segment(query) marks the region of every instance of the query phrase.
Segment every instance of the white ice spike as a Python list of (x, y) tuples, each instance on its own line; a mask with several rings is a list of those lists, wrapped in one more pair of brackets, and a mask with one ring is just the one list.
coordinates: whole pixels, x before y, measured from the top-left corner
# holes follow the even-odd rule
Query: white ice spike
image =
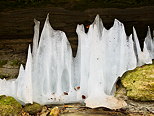
[(150, 27), (148, 25), (148, 30), (147, 35), (145, 39), (145, 43), (147, 47), (148, 52), (149, 50), (150, 56), (153, 60), (154, 58), (154, 40), (151, 35)]

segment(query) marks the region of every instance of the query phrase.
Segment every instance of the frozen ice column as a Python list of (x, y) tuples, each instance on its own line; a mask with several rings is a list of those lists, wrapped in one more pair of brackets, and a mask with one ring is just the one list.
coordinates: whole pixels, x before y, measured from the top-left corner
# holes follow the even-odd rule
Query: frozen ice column
[(145, 39), (145, 43), (143, 44), (146, 44), (148, 52), (150, 53), (150, 56), (153, 60), (154, 58), (154, 40), (151, 36), (151, 33), (149, 25), (148, 28), (147, 35)]
[[(117, 99), (112, 96), (108, 96), (113, 94), (112, 90), (116, 81), (118, 77), (122, 75), (126, 70), (135, 68), (136, 66), (136, 59), (135, 54), (132, 55), (134, 59), (133, 61), (127, 61), (131, 59), (124, 59), (125, 53), (124, 55), (125, 52), (129, 54), (132, 50), (134, 54), (133, 43), (131, 36), (130, 38), (130, 42), (127, 42), (126, 37), (123, 26), (119, 21), (115, 20), (115, 23), (113, 27), (109, 30), (105, 29), (99, 16), (96, 16), (96, 18), (94, 22), (90, 27), (88, 33), (86, 34), (82, 25), (77, 26), (77, 32), (79, 39), (79, 43), (77, 55), (79, 70), (74, 70), (79, 72), (80, 82), (80, 89), (78, 93), (78, 98), (82, 99), (83, 94), (87, 99), (85, 100), (86, 106), (91, 107), (99, 107), (101, 106), (111, 108), (116, 108), (114, 109), (121, 107), (126, 104), (122, 100), (119, 104), (115, 104), (113, 105), (113, 102), (117, 102), (119, 102)], [(130, 48), (131, 46), (130, 52), (128, 49), (127, 44)], [(108, 101), (109, 99), (114, 101), (110, 102)], [(120, 58), (124, 58), (121, 61)], [(117, 58), (114, 57), (117, 56)]]
[(34, 68), (33, 71), (33, 79), (32, 77), (33, 85), (33, 101), (43, 104), (60, 103), (64, 103), (76, 101), (75, 96), (74, 90), (72, 84), (73, 77), (72, 76), (73, 71), (72, 56), (72, 52), (71, 47), (64, 32), (60, 31), (55, 31), (50, 25), (49, 21), (49, 17), (47, 16), (42, 33), (40, 39), (38, 48), (36, 53), (35, 60), (33, 63)]

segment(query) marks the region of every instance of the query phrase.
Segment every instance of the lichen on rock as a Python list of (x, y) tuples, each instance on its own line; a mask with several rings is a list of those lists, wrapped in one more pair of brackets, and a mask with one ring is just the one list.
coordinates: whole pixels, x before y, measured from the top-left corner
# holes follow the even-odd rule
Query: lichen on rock
[(22, 109), (22, 105), (16, 101), (13, 97), (3, 95), (1, 96), (0, 97), (0, 115), (3, 116), (12, 115), (16, 115), (20, 113)]
[(142, 101), (154, 101), (154, 63), (151, 65), (145, 65), (141, 67), (139, 67), (134, 70), (126, 72), (123, 76), (121, 80), (122, 84), (126, 89), (127, 91), (127, 96), (132, 99)]

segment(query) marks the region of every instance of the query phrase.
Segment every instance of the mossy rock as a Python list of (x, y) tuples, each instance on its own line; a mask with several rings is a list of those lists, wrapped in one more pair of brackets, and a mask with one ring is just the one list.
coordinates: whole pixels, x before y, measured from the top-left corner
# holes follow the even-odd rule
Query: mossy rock
[(41, 111), (42, 110), (42, 106), (41, 105), (37, 103), (32, 103), (34, 104), (26, 104), (23, 109), (24, 111), (32, 115), (37, 113)]
[(17, 115), (21, 112), (22, 108), (22, 105), (16, 101), (13, 97), (3, 95), (1, 96), (0, 97), (0, 115), (3, 116), (10, 116), (11, 115), (12, 116)]
[(121, 79), (122, 85), (126, 88), (127, 92), (127, 96), (132, 99), (142, 101), (154, 101), (154, 64), (150, 65), (145, 65), (141, 67), (136, 68), (135, 70), (126, 72)]

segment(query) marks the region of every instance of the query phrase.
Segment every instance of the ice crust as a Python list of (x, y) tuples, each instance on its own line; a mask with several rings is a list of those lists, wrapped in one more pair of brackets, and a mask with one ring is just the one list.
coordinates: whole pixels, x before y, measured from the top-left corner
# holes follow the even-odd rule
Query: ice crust
[(152, 59), (154, 59), (154, 39), (152, 39), (149, 26), (147, 34), (144, 44), (143, 53), (141, 50), (138, 38), (134, 26), (133, 29), (133, 33), (129, 36), (126, 35), (124, 25), (116, 19), (115, 19), (112, 27), (108, 30), (104, 27), (102, 21), (98, 15), (97, 15), (94, 22), (90, 26), (88, 33), (85, 33), (83, 25), (78, 25), (76, 31), (78, 35), (78, 49), (77, 54), (74, 59), (72, 55), (72, 50), (69, 42), (64, 32), (55, 30), (50, 26), (49, 20), (49, 16), (47, 16), (40, 38), (39, 37), (39, 31), (40, 21), (34, 20), (35, 24), (34, 28), (33, 47), (32, 54), (31, 51), (31, 46), (29, 45), (27, 61), (25, 68), (21, 65), (19, 72), (18, 78), (11, 80), (0, 79), (0, 95), (7, 95), (12, 96), (23, 104), (36, 102), (42, 104), (54, 104), (52, 103), (61, 104), (66, 103), (85, 102), (87, 106), (92, 108), (99, 107), (105, 107), (113, 109), (117, 109), (122, 107), (126, 105), (124, 101), (116, 99), (114, 96), (115, 90), (115, 86), (117, 79), (123, 75), (126, 71), (135, 69), (138, 65), (139, 66), (152, 63)]

